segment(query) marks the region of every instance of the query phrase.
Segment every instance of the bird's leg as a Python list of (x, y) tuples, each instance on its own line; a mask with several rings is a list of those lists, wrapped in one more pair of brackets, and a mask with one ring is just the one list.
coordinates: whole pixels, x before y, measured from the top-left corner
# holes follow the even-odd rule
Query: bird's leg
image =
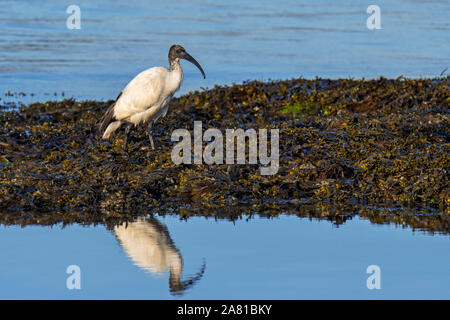
[(127, 124), (125, 130), (124, 138), (123, 142), (122, 147), (124, 151), (127, 151), (127, 148), (129, 133), (132, 126), (131, 122), (130, 124)]
[(154, 143), (152, 137), (152, 123), (151, 121), (147, 129), (148, 134), (151, 146), (151, 147), (154, 151), (155, 147), (154, 149)]

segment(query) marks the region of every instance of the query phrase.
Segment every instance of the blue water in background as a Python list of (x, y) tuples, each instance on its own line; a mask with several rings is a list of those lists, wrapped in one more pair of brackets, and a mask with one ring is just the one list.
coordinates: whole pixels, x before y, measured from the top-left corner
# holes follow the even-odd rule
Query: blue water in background
[[(268, 80), (298, 77), (313, 78), (317, 76), (327, 78), (353, 77), (358, 78), (397, 77), (401, 75), (408, 77), (437, 77), (450, 63), (450, 0), (406, 0), (376, 1), (381, 10), (381, 30), (369, 30), (366, 26), (368, 2), (355, 0), (340, 1), (330, 0), (313, 1), (301, 0), (216, 1), (196, 0), (179, 1), (155, 0), (105, 1), (78, 0), (73, 3), (81, 8), (81, 30), (69, 30), (66, 26), (66, 8), (71, 4), (55, 0), (41, 1), (2, 0), (0, 6), (0, 95), (10, 92), (23, 92), (28, 95), (17, 100), (25, 102), (63, 98), (61, 94), (79, 99), (114, 99), (126, 84), (139, 72), (152, 66), (167, 66), (168, 47), (175, 43), (183, 45), (202, 65), (208, 75), (205, 81), (194, 66), (186, 61), (182, 63), (185, 73), (185, 80), (178, 94), (218, 84), (238, 83), (250, 79)], [(13, 97), (3, 97), (4, 101), (18, 99)]]
[[(1, 0), (0, 7), (0, 105), (13, 101), (25, 103), (74, 97), (78, 99), (113, 99), (138, 72), (153, 66), (167, 66), (167, 52), (171, 44), (180, 43), (201, 63), (207, 75), (206, 81), (194, 66), (184, 61), (185, 80), (177, 95), (218, 84), (238, 83), (249, 79), (330, 78), (352, 77), (356, 78), (399, 77), (437, 77), (450, 63), (450, 1), (403, 0), (377, 1), (381, 9), (381, 30), (368, 30), (366, 26), (368, 1), (305, 0), (279, 1), (216, 1), (196, 0), (182, 1), (130, 0), (125, 2), (74, 0), (81, 9), (81, 30), (66, 29), (67, 8), (72, 2)], [(194, 217), (185, 222), (175, 217), (158, 218), (167, 227), (173, 241), (183, 256), (185, 267), (183, 274), (194, 274), (205, 257), (206, 270), (202, 279), (181, 297), (189, 299), (303, 299), (450, 298), (449, 235), (432, 235), (388, 225), (374, 225), (357, 217), (337, 228), (327, 221), (320, 222), (288, 216), (275, 219), (255, 219), (235, 223)], [(168, 273), (157, 276), (136, 266), (111, 232), (102, 226), (88, 227), (74, 225), (65, 227), (0, 227), (0, 298), (122, 298), (177, 298), (169, 294)], [(66, 289), (66, 267), (72, 264), (80, 265), (82, 274), (82, 290)], [(368, 290), (366, 267), (373, 264), (379, 265), (382, 272), (382, 290)], [(24, 92), (26, 96), (7, 96), (8, 92)]]

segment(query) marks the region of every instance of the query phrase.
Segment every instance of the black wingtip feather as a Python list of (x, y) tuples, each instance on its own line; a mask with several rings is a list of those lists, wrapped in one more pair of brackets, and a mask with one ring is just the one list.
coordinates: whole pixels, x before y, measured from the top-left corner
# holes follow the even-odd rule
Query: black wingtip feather
[(100, 123), (98, 131), (98, 136), (101, 137), (104, 133), (108, 125), (112, 122), (114, 114), (114, 108), (116, 103), (119, 99), (121, 96), (123, 92), (121, 91), (117, 97), (115, 101), (107, 110), (101, 119), (99, 123)]
[(113, 119), (114, 113), (114, 109), (115, 103), (113, 103), (107, 110), (101, 119), (98, 131), (98, 137), (101, 137), (105, 131), (107, 127), (111, 122)]

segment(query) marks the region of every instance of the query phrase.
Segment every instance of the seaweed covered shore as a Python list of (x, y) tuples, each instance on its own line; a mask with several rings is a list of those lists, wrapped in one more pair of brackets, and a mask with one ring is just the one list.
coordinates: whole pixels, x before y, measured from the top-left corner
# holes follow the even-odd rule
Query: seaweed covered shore
[[(295, 79), (283, 81), (263, 82), (255, 81), (192, 92), (171, 101), (168, 114), (153, 126), (156, 150), (150, 150), (145, 128), (139, 127), (130, 133), (128, 152), (122, 151), (123, 129), (109, 141), (101, 141), (96, 137), (97, 125), (104, 111), (113, 101), (81, 101), (67, 100), (34, 104), (0, 114), (0, 222), (5, 224), (42, 221), (49, 224), (59, 221), (98, 221), (149, 212), (171, 212), (188, 216), (194, 214), (221, 217), (229, 209), (246, 206), (245, 214), (262, 213), (269, 207), (270, 215), (307, 207), (324, 205), (348, 208), (377, 206), (409, 208), (411, 212), (418, 208), (438, 212), (442, 230), (449, 229), (449, 131), (450, 81), (449, 77), (436, 79), (395, 79), (359, 80)], [(226, 129), (279, 129), (279, 171), (273, 175), (260, 175), (260, 165), (246, 164), (240, 165), (174, 164), (171, 158), (172, 147), (177, 143), (171, 141), (171, 131), (181, 128), (193, 131), (194, 121), (202, 121), (203, 130), (216, 128), (225, 133)], [(370, 214), (371, 220), (377, 217)]]

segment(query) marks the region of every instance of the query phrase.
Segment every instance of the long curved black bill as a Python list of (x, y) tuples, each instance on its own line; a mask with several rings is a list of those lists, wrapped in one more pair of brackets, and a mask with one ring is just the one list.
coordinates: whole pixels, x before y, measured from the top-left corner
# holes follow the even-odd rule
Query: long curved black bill
[(205, 74), (202, 68), (198, 62), (190, 55), (186, 52), (185, 52), (181, 58), (182, 58), (192, 63), (200, 70), (202, 74), (204, 79), (206, 78)]
[[(174, 295), (182, 295), (185, 291), (191, 287), (198, 281), (201, 279), (204, 273), (206, 268), (206, 264), (205, 259), (198, 273), (186, 280), (182, 281), (170, 281), (170, 292)], [(169, 275), (172, 277), (172, 274)]]

